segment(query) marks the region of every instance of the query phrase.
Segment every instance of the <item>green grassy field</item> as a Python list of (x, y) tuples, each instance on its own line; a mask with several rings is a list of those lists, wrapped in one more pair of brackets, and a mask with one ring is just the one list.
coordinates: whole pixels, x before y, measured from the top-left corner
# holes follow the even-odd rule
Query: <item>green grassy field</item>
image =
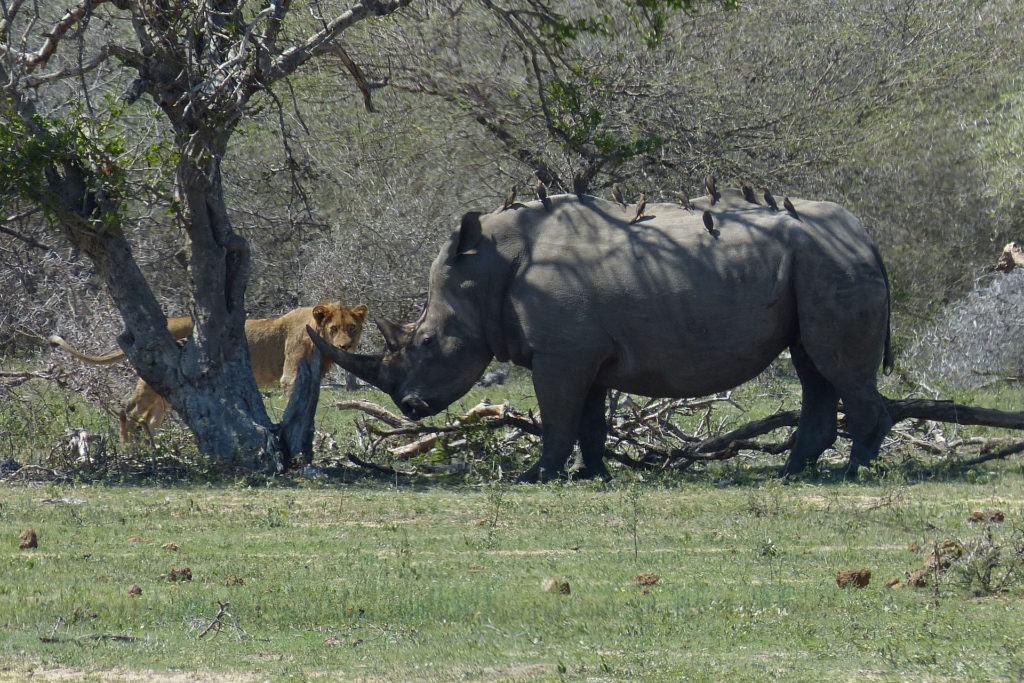
[[(844, 442), (820, 471), (785, 486), (771, 476), (779, 456), (747, 455), (678, 472), (638, 473), (618, 468), (614, 482), (517, 486), (506, 482), (537, 453), (507, 449), (503, 474), (494, 465), (494, 437), (478, 434), (473, 457), (440, 449), (404, 466), (467, 460), (467, 468), (452, 476), (386, 476), (344, 465), (344, 453), (360, 446), (354, 435), (360, 412), (336, 410), (333, 403), (349, 394), (322, 393), (317, 427), (339, 444), (317, 456), (328, 477), (225, 477), (202, 467), (184, 431), (170, 427), (152, 451), (125, 449), (109, 438), (101, 462), (82, 466), (61, 442), (67, 426), (84, 425), (97, 434), (114, 430), (109, 418), (70, 396), (27, 392), (0, 410), (11, 451), (20, 463), (44, 466), (0, 482), (0, 680), (134, 680), (765, 680), (1018, 680), (1024, 673), (1024, 467), (1018, 458), (968, 468), (915, 449), (913, 441), (893, 439), (884, 447), (885, 474), (865, 471), (857, 483), (839, 481)], [(737, 389), (736, 402), (678, 417), (684, 429), (728, 429), (800, 402), (795, 380), (782, 371)], [(474, 389), (454, 414), (487, 396), (525, 411), (532, 407), (528, 380), (521, 377), (503, 388)], [(1020, 405), (1020, 391), (1003, 389), (956, 400), (990, 406)], [(867, 587), (837, 587), (838, 570), (870, 569)], [(998, 432), (943, 426), (948, 439)], [(38, 535), (38, 548), (20, 548), (18, 536), (31, 527)], [(1002, 512), (1002, 522), (968, 520), (974, 510)], [(924, 568), (926, 586), (907, 586), (907, 573)], [(940, 547), (943, 569), (928, 568), (928, 555)], [(357, 394), (391, 407), (381, 395)]]
[[(1024, 480), (1020, 468), (1003, 464), (977, 473), (974, 481), (783, 485), (767, 479), (734, 486), (660, 481), (532, 486), (400, 486), (370, 478), (346, 485), (301, 481), (289, 486), (206, 486), (6, 485), (0, 491), (0, 678), (198, 679), (446, 680), (764, 680), (911, 680), (1018, 679), (1024, 672), (1024, 591), (1010, 572), (1020, 571)], [(922, 566), (935, 543), (957, 540), (966, 554), (923, 587), (886, 587), (886, 580)], [(982, 560), (967, 558), (977, 547), (999, 550), (986, 586), (968, 578)], [(835, 572), (864, 566), (873, 574), (868, 587), (839, 589)], [(1000, 509), (1003, 523), (969, 523), (971, 510)], [(28, 527), (38, 532), (38, 548), (18, 549), (18, 535)], [(192, 580), (171, 580), (172, 571), (189, 568)], [(551, 580), (568, 583), (570, 593), (551, 592)]]

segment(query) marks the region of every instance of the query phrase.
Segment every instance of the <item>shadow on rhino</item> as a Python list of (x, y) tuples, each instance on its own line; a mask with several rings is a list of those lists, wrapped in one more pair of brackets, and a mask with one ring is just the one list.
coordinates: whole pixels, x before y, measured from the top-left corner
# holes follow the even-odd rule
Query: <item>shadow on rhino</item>
[[(530, 368), (543, 423), (542, 456), (519, 480), (533, 483), (562, 476), (575, 443), (580, 445), (579, 477), (609, 477), (603, 458), (606, 437), (605, 404), (608, 388), (653, 397), (698, 397), (730, 389), (758, 375), (787, 347), (802, 386), (802, 408), (793, 448), (780, 474), (792, 475), (812, 464), (837, 438), (837, 404), (842, 398), (852, 445), (847, 474), (872, 461), (892, 423), (875, 381), (880, 364), (891, 367), (889, 283), (877, 247), (852, 213), (833, 203), (795, 200), (792, 213), (744, 201), (737, 192), (727, 191), (712, 205), (708, 196), (693, 201), (694, 211), (672, 204), (648, 204), (643, 222), (630, 223), (637, 209), (586, 196), (562, 195), (489, 214), (467, 213), (430, 268), (427, 305), (417, 322), (404, 325), (378, 321), (387, 349), (380, 356), (346, 353), (309, 332), (322, 353), (344, 368), (388, 393), (406, 416), (417, 420), (443, 410), (473, 387), (493, 358)], [(712, 213), (714, 235), (704, 227), (702, 211)]]

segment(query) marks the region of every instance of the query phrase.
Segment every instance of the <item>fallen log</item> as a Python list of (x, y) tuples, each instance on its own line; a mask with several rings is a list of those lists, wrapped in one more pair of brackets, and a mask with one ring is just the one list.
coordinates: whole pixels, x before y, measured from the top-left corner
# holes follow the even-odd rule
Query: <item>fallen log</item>
[[(666, 447), (644, 442), (632, 433), (641, 424), (632, 419), (620, 421), (617, 425), (610, 419), (609, 441), (647, 452), (647, 457), (634, 457), (612, 447), (606, 449), (606, 456), (629, 467), (647, 469), (670, 467), (683, 469), (697, 462), (730, 459), (742, 451), (758, 451), (774, 454), (783, 453), (792, 447), (794, 434), (777, 443), (758, 442), (754, 439), (785, 427), (796, 427), (799, 420), (799, 410), (778, 411), (761, 419), (749, 422), (727, 432), (691, 442), (681, 447)], [(415, 423), (399, 418), (393, 423), (384, 409), (367, 401), (346, 402), (346, 408), (359, 409), (386, 422), (395, 428), (378, 434), (382, 436), (418, 436), (417, 442), (391, 449), (401, 460), (422, 451), (423, 444), (432, 444), (438, 435), (459, 435), (471, 424), (481, 424), (491, 429), (511, 427), (535, 436), (541, 436), (541, 425), (536, 415), (522, 416), (509, 409), (480, 411), (470, 419), (468, 414), (454, 424), (432, 426)], [(894, 425), (905, 420), (921, 420), (1019, 430), (1024, 430), (1024, 412), (977, 407), (952, 402), (921, 399), (884, 399)], [(1024, 452), (1024, 442), (1010, 444), (1004, 439), (970, 439), (948, 444), (915, 444), (934, 454), (944, 454), (966, 445), (980, 445), (981, 455), (963, 464), (972, 465)]]
[(1024, 429), (1024, 411), (1007, 411), (963, 405), (950, 401), (939, 401), (920, 399), (885, 399), (886, 405), (894, 424), (907, 419), (924, 419), (966, 425), (977, 425), (1013, 429)]

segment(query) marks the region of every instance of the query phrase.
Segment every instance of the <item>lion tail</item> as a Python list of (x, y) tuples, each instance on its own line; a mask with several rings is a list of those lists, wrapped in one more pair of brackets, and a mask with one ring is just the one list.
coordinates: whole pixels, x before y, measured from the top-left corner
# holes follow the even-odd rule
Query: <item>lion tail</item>
[(120, 350), (112, 352), (99, 356), (92, 356), (79, 351), (58, 335), (54, 334), (47, 338), (52, 348), (61, 348), (73, 356), (87, 363), (98, 365), (107, 365), (115, 363), (125, 358), (125, 353)]

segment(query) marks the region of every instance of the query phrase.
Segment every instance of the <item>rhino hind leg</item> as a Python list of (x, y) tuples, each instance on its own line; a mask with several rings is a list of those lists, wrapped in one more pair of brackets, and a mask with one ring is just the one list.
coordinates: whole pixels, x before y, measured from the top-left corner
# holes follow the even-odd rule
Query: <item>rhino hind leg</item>
[(579, 466), (573, 473), (575, 477), (583, 479), (600, 478), (607, 481), (612, 477), (604, 464), (604, 455), (607, 436), (606, 407), (607, 388), (594, 385), (589, 390), (584, 401), (579, 425), (578, 440), (581, 456)]
[(836, 411), (838, 403), (838, 393), (834, 385), (819, 372), (807, 354), (801, 343), (797, 342), (791, 346), (792, 362), (800, 380), (802, 391), (802, 407), (794, 443), (789, 456), (779, 474), (784, 477), (799, 473), (807, 467), (816, 463), (822, 452), (833, 444), (837, 437), (837, 426)]
[(847, 425), (852, 441), (851, 453), (845, 476), (849, 478), (855, 477), (860, 467), (869, 465), (878, 454), (882, 441), (889, 431), (893, 422), (883, 399), (877, 391), (856, 395), (842, 395)]

